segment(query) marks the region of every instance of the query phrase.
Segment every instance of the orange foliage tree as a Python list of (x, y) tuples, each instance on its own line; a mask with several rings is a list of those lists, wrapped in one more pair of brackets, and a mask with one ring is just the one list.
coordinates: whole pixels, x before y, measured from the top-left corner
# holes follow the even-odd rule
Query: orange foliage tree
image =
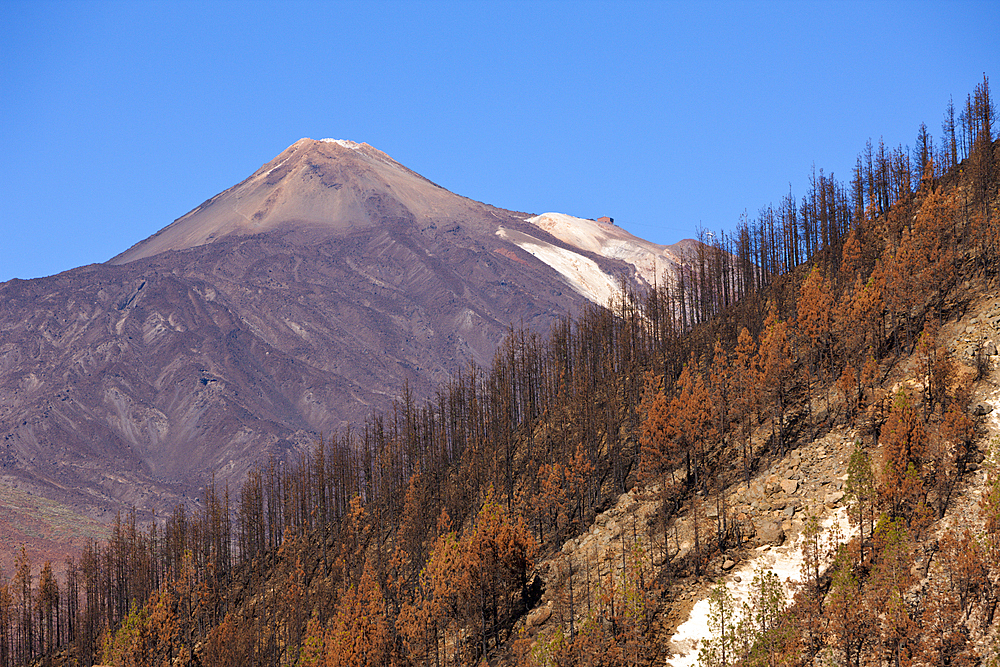
[(784, 454), (783, 424), (792, 374), (794, 358), (792, 354), (788, 323), (779, 319), (776, 305), (772, 303), (765, 321), (758, 352), (760, 381), (770, 406), (772, 438), (776, 445), (779, 457)]
[(927, 442), (927, 433), (917, 412), (911, 407), (905, 393), (899, 392), (894, 399), (893, 406), (882, 430), (882, 456), (878, 492), (881, 504), (890, 517), (910, 520), (923, 500), (924, 492), (920, 469)]
[(381, 587), (377, 580), (370, 559), (366, 559), (363, 571), (357, 585), (351, 585), (340, 596), (336, 615), (332, 618), (324, 635), (325, 667), (376, 667), (390, 664), (393, 642), (387, 615), (387, 610)]

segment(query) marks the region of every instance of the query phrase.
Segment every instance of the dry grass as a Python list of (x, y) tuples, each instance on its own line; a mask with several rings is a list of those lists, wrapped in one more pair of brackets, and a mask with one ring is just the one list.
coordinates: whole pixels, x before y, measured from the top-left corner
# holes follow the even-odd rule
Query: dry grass
[(68, 556), (76, 557), (90, 539), (105, 541), (109, 534), (107, 527), (63, 504), (4, 484), (0, 484), (0, 573), (9, 578), (14, 570), (15, 555), (24, 544), (31, 561), (34, 572), (47, 560), (51, 561), (54, 571), (61, 572), (65, 569), (64, 563)]

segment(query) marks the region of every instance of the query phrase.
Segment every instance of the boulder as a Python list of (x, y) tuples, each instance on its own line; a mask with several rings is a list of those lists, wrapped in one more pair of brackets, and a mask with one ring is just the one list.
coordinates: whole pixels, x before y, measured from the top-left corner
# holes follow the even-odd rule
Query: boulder
[(793, 479), (785, 479), (780, 482), (780, 486), (786, 495), (792, 495), (797, 491), (798, 487), (798, 481)]
[(772, 520), (762, 520), (756, 527), (756, 531), (757, 541), (761, 544), (779, 545), (783, 543), (785, 539), (785, 534), (780, 522)]
[(551, 617), (552, 611), (552, 604), (551, 601), (549, 603), (530, 612), (526, 620), (526, 625), (529, 627), (536, 627), (542, 625)]

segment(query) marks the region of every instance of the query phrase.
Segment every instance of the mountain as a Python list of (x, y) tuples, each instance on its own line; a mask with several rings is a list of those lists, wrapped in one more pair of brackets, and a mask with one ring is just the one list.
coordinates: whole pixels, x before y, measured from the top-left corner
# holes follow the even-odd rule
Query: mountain
[(275, 232), (285, 235), (292, 233), (295, 242), (305, 243), (377, 229), (388, 224), (411, 223), (424, 233), (446, 227), (441, 233), (454, 233), (460, 221), (466, 231), (484, 237), (490, 228), (509, 217), (510, 213), (455, 195), (403, 166), (384, 153), (364, 143), (328, 139), (317, 141), (305, 138), (296, 142), (241, 183), (212, 198), (151, 237), (111, 260), (111, 264), (123, 264), (171, 250), (184, 250), (232, 236), (251, 236)]
[(317, 439), (385, 410), (408, 388), (415, 398), (430, 397), (436, 387), (470, 362), (487, 366), (510, 327), (526, 326), (541, 333), (593, 300), (606, 303), (624, 275), (632, 285), (648, 281), (649, 269), (636, 270), (629, 255), (607, 250), (632, 244), (646, 259), (663, 251), (620, 230), (577, 218), (529, 215), (496, 208), (450, 193), (370, 146), (347, 141), (301, 139), (250, 176), (104, 264), (89, 265), (46, 278), (2, 283), (0, 292), (0, 482), (61, 503), (79, 513), (101, 519), (126, 506), (162, 513), (178, 502), (194, 499), (208, 480), (236, 485), (256, 461), (290, 458)]

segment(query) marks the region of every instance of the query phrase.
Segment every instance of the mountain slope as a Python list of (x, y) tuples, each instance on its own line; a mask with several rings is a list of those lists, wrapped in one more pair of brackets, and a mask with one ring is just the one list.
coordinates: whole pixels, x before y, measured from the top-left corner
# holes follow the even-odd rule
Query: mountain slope
[(247, 236), (280, 230), (286, 233), (295, 229), (297, 239), (304, 240), (373, 229), (384, 224), (387, 219), (418, 221), (423, 228), (432, 228), (437, 223), (461, 221), (477, 233), (482, 233), (491, 219), (504, 219), (506, 212), (460, 197), (432, 183), (371, 146), (344, 140), (313, 140), (305, 138), (296, 142), (241, 183), (212, 198), (151, 237), (112, 259), (111, 264), (122, 264), (170, 250), (191, 248), (234, 235)]
[[(346, 492), (316, 467), (337, 457), (340, 442), (295, 465), (284, 480), (258, 476), (240, 502), (239, 555), (207, 555), (206, 590), (225, 585), (229, 612), (220, 621), (208, 607), (165, 615), (178, 628), (217, 624), (196, 639), (162, 641), (148, 651), (159, 660), (186, 650), (192, 664), (276, 664), (305, 655), (342, 661), (356, 645), (366, 645), (363, 663), (582, 664), (595, 658), (607, 664), (693, 664), (699, 648), (711, 649), (709, 587), (722, 578), (741, 596), (767, 578), (773, 634), (751, 622), (737, 627), (746, 647), (766, 646), (775, 663), (809, 664), (819, 655), (839, 660), (846, 631), (863, 647), (866, 665), (880, 664), (898, 642), (900, 623), (911, 628), (905, 656), (936, 656), (936, 629), (954, 629), (947, 652), (972, 665), (990, 646), (992, 603), (983, 586), (996, 578), (995, 537), (964, 538), (944, 529), (957, 516), (976, 530), (984, 510), (996, 517), (998, 499), (975, 436), (995, 437), (997, 421), (980, 419), (996, 399), (993, 337), (1000, 328), (1000, 306), (995, 290), (995, 251), (981, 241), (965, 241), (929, 265), (914, 251), (951, 240), (956, 230), (966, 239), (982, 239), (983, 221), (961, 216), (955, 189), (929, 186), (896, 206), (917, 211), (914, 233), (890, 245), (893, 215), (862, 221), (846, 232), (843, 248), (863, 246), (870, 255), (824, 253), (741, 300), (721, 317), (661, 336), (653, 318), (626, 307), (621, 317), (590, 309), (539, 347), (516, 336), (480, 382), (447, 386), (429, 411), (412, 405), (367, 424), (363, 440), (373, 462), (357, 460)], [(821, 311), (839, 340), (825, 375), (808, 367), (823, 338), (809, 336), (810, 316)], [(914, 292), (918, 320), (942, 318), (919, 335), (892, 306), (903, 292)], [(957, 266), (958, 280), (903, 283), (898, 277)], [(137, 650), (132, 620), (114, 635), (123, 655)], [(978, 587), (963, 615), (952, 589), (964, 579)], [(276, 513), (263, 512), (261, 498), (276, 498), (283, 487), (290, 498)], [(150, 610), (175, 592), (148, 586)], [(849, 278), (837, 292), (822, 267)], [(886, 614), (886, 590), (907, 603)], [(781, 580), (803, 573), (794, 598)], [(893, 483), (901, 460), (907, 464), (906, 483)], [(206, 511), (197, 530), (213, 531)], [(864, 518), (856, 532), (846, 515)], [(841, 531), (813, 532), (836, 523)]]
[(684, 264), (695, 257), (699, 243), (689, 239), (667, 246), (653, 243), (637, 237), (611, 222), (583, 219), (559, 213), (547, 213), (532, 217), (528, 221), (570, 245), (606, 258), (622, 260), (635, 267), (638, 278), (649, 288), (673, 277)]
[(526, 326), (541, 333), (588, 302), (583, 288), (496, 233), (503, 228), (587, 261), (602, 276), (634, 275), (633, 267), (552, 236), (520, 214), (484, 205), (448, 192), (364, 143), (302, 139), (236, 186), (213, 198), (104, 265), (89, 265), (48, 278), (0, 284), (0, 481), (74, 505), (93, 516), (106, 518), (128, 504), (157, 513), (198, 497), (198, 489), (214, 474), (219, 482), (238, 483), (252, 464), (268, 457), (287, 458), (316, 439), (387, 409), (408, 385), (416, 398), (431, 397), (434, 387), (471, 362), (486, 366), (511, 326)]

